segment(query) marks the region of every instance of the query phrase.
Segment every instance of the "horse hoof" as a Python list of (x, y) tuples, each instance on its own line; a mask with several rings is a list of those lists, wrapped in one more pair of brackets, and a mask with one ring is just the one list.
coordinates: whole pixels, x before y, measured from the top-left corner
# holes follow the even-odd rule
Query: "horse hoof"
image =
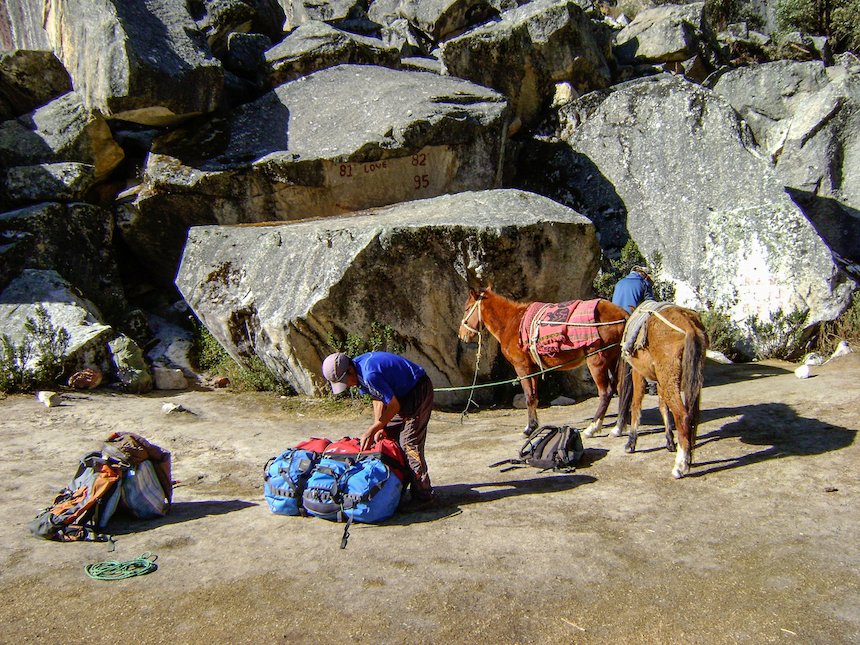
[(666, 445), (668, 452), (676, 452), (676, 446), (674, 443), (670, 443)]
[(523, 430), (522, 434), (527, 438), (529, 437), (535, 432), (536, 428), (527, 427)]
[(595, 430), (593, 429), (585, 429), (587, 430), (583, 431), (582, 435), (587, 438), (591, 438), (594, 436)]
[(672, 474), (675, 479), (681, 479), (684, 475), (684, 473), (677, 469), (672, 469)]
[(624, 449), (627, 453), (631, 454), (635, 452), (635, 445), (631, 445), (629, 443), (625, 445)]
[(617, 426), (614, 426), (610, 433), (613, 437), (619, 437), (623, 435), (624, 434), (622, 430)]

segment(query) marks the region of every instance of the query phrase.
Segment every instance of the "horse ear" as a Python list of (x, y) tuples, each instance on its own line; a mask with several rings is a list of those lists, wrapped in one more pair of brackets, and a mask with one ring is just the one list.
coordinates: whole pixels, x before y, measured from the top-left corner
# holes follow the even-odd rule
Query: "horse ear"
[(488, 282), (488, 283), (484, 290), (482, 291), (491, 292), (493, 291), (493, 284), (492, 282)]

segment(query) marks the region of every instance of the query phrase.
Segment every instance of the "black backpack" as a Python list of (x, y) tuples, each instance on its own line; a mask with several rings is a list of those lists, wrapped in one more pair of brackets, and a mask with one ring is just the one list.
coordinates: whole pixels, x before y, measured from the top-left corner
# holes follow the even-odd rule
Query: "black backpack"
[(532, 434), (519, 451), (519, 458), (504, 460), (493, 464), (489, 467), (495, 467), (505, 464), (513, 464), (507, 468), (500, 470), (504, 472), (518, 466), (526, 465), (546, 470), (573, 471), (584, 453), (584, 448), (579, 429), (565, 425), (561, 426), (546, 425), (541, 427)]

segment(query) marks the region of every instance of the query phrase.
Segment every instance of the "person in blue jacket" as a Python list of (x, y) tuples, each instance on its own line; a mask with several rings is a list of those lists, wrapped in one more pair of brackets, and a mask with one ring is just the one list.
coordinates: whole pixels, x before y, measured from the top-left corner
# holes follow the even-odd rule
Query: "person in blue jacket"
[(615, 286), (612, 298), (613, 303), (625, 309), (628, 313), (632, 313), (637, 306), (646, 300), (654, 300), (653, 283), (650, 273), (646, 267), (634, 266), (629, 274), (620, 280)]
[[(631, 313), (645, 300), (654, 300), (653, 285), (653, 280), (647, 267), (639, 266), (634, 266), (629, 274), (617, 282), (613, 292), (612, 302)], [(623, 374), (618, 406), (619, 412), (619, 421), (622, 414), (628, 423), (632, 399), (632, 369), (629, 362), (623, 360)], [(647, 386), (649, 394), (656, 394), (656, 385), (649, 382)]]
[(388, 437), (398, 442), (405, 452), (414, 477), (410, 486), (411, 500), (405, 506), (405, 510), (416, 510), (432, 505), (435, 501), (424, 452), (428, 425), (434, 398), (434, 387), (424, 368), (396, 354), (385, 352), (370, 352), (351, 358), (345, 353), (339, 352), (330, 355), (323, 361), (322, 374), (330, 382), (334, 395), (340, 394), (350, 387), (358, 387), (361, 393), (370, 396), (373, 401), (373, 422), (360, 437), (362, 450), (366, 449), (382, 438)]

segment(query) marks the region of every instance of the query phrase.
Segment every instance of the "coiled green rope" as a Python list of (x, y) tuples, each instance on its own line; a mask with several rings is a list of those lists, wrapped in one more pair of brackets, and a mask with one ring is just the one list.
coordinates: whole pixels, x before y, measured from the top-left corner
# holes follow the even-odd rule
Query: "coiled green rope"
[(119, 580), (137, 576), (144, 575), (156, 570), (159, 567), (154, 563), (158, 556), (147, 551), (137, 558), (126, 561), (106, 561), (87, 565), (83, 568), (89, 577), (98, 580)]

